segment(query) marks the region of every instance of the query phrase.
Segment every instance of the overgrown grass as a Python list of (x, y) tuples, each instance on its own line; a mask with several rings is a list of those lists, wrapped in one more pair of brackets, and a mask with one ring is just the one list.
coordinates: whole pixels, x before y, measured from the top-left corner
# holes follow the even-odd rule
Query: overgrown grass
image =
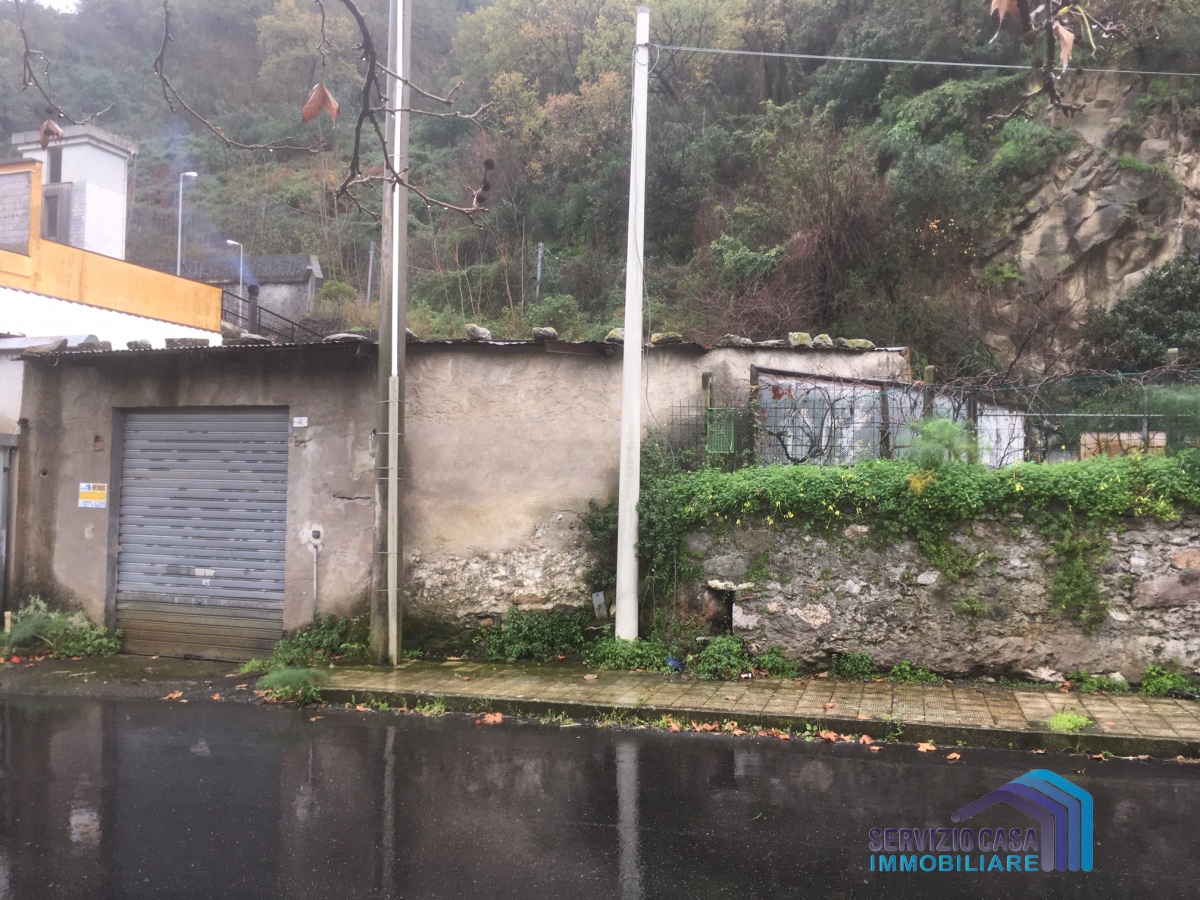
[(240, 674), (256, 674), (289, 667), (301, 669), (318, 664), (327, 664), (336, 659), (351, 659), (364, 661), (368, 658), (369, 622), (365, 615), (353, 619), (330, 614), (322, 617), (314, 616), (309, 624), (282, 638), (276, 645), (269, 657), (250, 660), (239, 669)]
[(1101, 675), (1092, 675), (1085, 671), (1079, 671), (1069, 675), (1068, 680), (1082, 693), (1129, 693), (1130, 687), (1125, 681)]
[(50, 610), (45, 602), (38, 597), (31, 597), (14, 613), (11, 633), (7, 637), (7, 648), (28, 650), (63, 657), (110, 656), (120, 652), (122, 633), (119, 629), (110, 635), (106, 629), (89, 621), (82, 613)]
[(1174, 691), (1181, 691), (1191, 693), (1200, 692), (1200, 683), (1178, 672), (1157, 664), (1151, 664), (1146, 668), (1139, 686), (1139, 693), (1154, 696), (1168, 696)]
[(284, 702), (291, 702), (301, 706), (320, 702), (321, 694), (317, 683), (326, 677), (324, 672), (309, 668), (281, 667), (268, 672), (257, 683), (257, 688), (269, 691), (272, 698)]
[(670, 672), (666, 659), (673, 654), (672, 649), (658, 637), (652, 637), (632, 641), (609, 637), (603, 637), (584, 650), (584, 661), (589, 665), (601, 669), (614, 669), (641, 670), (655, 672)]
[(908, 660), (904, 660), (891, 669), (885, 677), (890, 682), (909, 684), (941, 684), (944, 679), (930, 670), (920, 666), (915, 666)]
[(875, 661), (869, 654), (857, 652), (834, 654), (829, 670), (830, 677), (842, 680), (865, 680), (875, 677), (877, 673), (877, 665)]
[(577, 651), (584, 645), (583, 627), (593, 618), (589, 610), (554, 611), (534, 610), (526, 611), (513, 606), (500, 624), (481, 629), (475, 640), (479, 654), (488, 660), (514, 662), (525, 659), (541, 662), (548, 662)]
[(742, 638), (730, 635), (723, 635), (712, 639), (696, 657), (689, 661), (689, 670), (701, 678), (715, 680), (737, 678), (744, 672), (751, 672), (754, 664)]
[(1062, 710), (1052, 715), (1047, 721), (1047, 724), (1052, 731), (1063, 733), (1077, 733), (1094, 723), (1089, 717), (1073, 710)]

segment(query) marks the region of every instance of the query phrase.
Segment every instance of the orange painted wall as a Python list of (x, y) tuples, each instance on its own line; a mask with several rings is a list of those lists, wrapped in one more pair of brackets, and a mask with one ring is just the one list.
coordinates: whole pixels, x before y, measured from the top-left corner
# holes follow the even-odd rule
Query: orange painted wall
[(41, 238), (41, 163), (32, 159), (0, 165), (0, 173), (30, 172), (32, 185), (29, 247), (29, 255), (0, 251), (0, 285), (8, 287), (210, 331), (220, 331), (221, 303), (220, 289)]

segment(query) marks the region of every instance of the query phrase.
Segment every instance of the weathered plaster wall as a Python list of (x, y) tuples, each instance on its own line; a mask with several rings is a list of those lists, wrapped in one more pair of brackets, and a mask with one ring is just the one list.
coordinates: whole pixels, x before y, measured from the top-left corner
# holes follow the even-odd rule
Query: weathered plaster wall
[[(585, 576), (590, 562), (580, 517), (590, 499), (608, 501), (618, 484), (622, 351), (567, 353), (529, 346), (411, 344), (408, 349), (406, 444), (408, 481), (404, 512), (409, 573), (408, 605), (416, 617), (465, 624), (507, 608), (510, 603), (545, 606), (588, 603), (591, 588)], [(715, 403), (742, 401), (749, 395), (751, 365), (825, 375), (908, 379), (908, 360), (905, 351), (848, 352), (752, 348), (722, 348), (707, 352), (687, 346), (648, 349), (644, 365), (643, 421), (646, 427), (667, 426), (674, 403), (702, 404), (701, 373), (712, 372)]]
[[(885, 666), (907, 659), (945, 674), (967, 673), (1018, 674), (1052, 681), (1081, 668), (1094, 673), (1119, 672), (1134, 681), (1149, 663), (1177, 660), (1190, 670), (1200, 666), (1200, 515), (1188, 514), (1178, 521), (1129, 520), (1109, 533), (1112, 551), (1099, 570), (1110, 609), (1108, 618), (1090, 634), (1070, 616), (1050, 612), (1049, 584), (1054, 562), (1048, 557), (1045, 539), (1018, 518), (980, 521), (956, 534), (955, 541), (984, 561), (972, 576), (953, 582), (926, 561), (913, 543), (880, 544), (860, 525), (831, 536), (796, 528), (699, 531), (689, 536), (689, 549), (702, 556), (705, 573), (712, 580), (755, 584), (734, 594), (733, 629), (758, 646), (779, 645), (789, 657), (824, 668), (836, 652), (867, 652)], [(698, 584), (682, 588), (678, 601), (695, 610), (717, 606), (722, 597)]]
[(359, 613), (369, 598), (374, 519), (374, 463), (371, 436), (376, 420), (374, 356), (357, 356), (355, 347), (327, 346), (239, 353), (116, 354), (32, 362), (26, 368), (23, 409), (31, 424), (23, 432), (18, 475), (20, 486), (16, 515), (17, 543), (13, 566), (16, 597), (34, 594), (82, 609), (94, 621), (105, 621), (110, 520), (118, 511), (77, 508), (79, 482), (112, 482), (113, 409), (264, 406), (287, 407), (290, 416), (308, 416), (309, 427), (292, 431), (289, 451), (285, 629), (302, 625), (313, 614), (312, 556), (305, 538), (318, 522), (325, 538), (318, 565), (319, 612)]

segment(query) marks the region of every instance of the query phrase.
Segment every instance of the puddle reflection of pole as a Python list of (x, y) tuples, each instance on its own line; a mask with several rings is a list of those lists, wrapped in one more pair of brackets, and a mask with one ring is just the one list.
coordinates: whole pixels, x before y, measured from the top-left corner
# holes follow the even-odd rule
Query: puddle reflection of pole
[(635, 742), (629, 741), (617, 745), (616, 756), (619, 856), (619, 883), (621, 900), (642, 900), (643, 890), (640, 869), (639, 819), (639, 786), (638, 747)]
[(387, 729), (384, 758), (383, 803), (383, 815), (381, 849), (382, 853), (382, 887), (385, 896), (394, 896), (394, 868), (395, 856), (398, 850), (395, 845), (395, 727), (390, 725)]

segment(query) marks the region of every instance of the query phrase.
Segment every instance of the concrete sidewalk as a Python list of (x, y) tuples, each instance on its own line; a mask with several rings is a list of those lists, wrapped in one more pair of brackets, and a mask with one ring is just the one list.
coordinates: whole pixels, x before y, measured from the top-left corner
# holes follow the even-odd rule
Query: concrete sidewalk
[[(681, 722), (736, 721), (742, 726), (799, 728), (812, 724), (840, 732), (948, 744), (1111, 753), (1115, 755), (1200, 756), (1200, 702), (1133, 695), (1089, 695), (1033, 690), (1013, 690), (992, 685), (966, 686), (844, 682), (819, 678), (795, 680), (760, 679), (723, 682), (704, 681), (682, 676), (595, 671), (571, 667), (511, 665), (462, 661), (430, 662), (407, 661), (395, 669), (347, 667), (332, 670), (321, 691), (329, 701), (384, 699), (397, 705), (440, 699), (449, 709), (474, 712), (493, 711), (532, 715), (562, 713), (583, 719), (616, 713), (651, 721), (669, 714)], [(1059, 710), (1075, 710), (1089, 717), (1095, 723), (1076, 735), (1051, 732), (1046, 721)]]

